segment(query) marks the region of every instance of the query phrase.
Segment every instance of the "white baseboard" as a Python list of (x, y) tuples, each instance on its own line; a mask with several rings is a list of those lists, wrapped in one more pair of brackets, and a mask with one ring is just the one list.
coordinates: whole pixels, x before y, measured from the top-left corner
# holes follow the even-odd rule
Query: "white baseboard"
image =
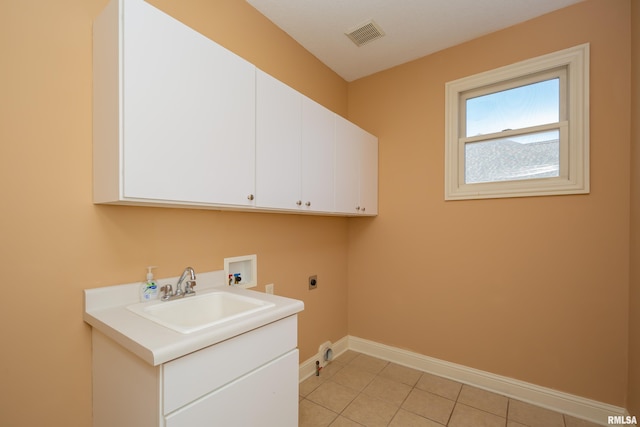
[[(445, 361), (409, 351), (352, 336), (346, 336), (333, 345), (334, 353), (336, 357), (347, 350), (352, 350), (405, 366), (423, 371), (506, 396), (602, 425), (607, 425), (608, 416), (628, 415), (627, 411), (623, 408), (525, 382)], [(300, 381), (304, 380), (315, 373), (315, 362), (317, 355), (300, 365)]]

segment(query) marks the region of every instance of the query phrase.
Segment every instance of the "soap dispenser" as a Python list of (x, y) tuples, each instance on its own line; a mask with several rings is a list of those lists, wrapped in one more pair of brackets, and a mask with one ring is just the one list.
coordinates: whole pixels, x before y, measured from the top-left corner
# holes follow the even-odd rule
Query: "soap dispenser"
[(158, 295), (158, 286), (153, 277), (152, 269), (157, 268), (154, 266), (147, 267), (148, 271), (146, 277), (146, 281), (141, 285), (140, 294), (140, 301), (145, 302), (157, 299)]

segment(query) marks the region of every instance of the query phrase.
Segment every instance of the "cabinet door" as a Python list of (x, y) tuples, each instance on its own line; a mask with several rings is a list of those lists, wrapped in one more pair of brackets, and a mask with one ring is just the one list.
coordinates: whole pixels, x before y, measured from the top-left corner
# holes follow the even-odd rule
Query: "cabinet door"
[(341, 117), (336, 116), (336, 151), (335, 194), (336, 211), (341, 213), (367, 215), (377, 215), (378, 167), (378, 147), (377, 138)]
[(360, 140), (360, 174), (359, 197), (360, 214), (369, 215), (378, 215), (378, 142), (376, 137), (368, 133), (363, 131)]
[(209, 394), (194, 403), (175, 412), (166, 417), (166, 427), (202, 427), (219, 426), (232, 427), (265, 426), (294, 427), (298, 425), (298, 350), (296, 349)]
[(300, 147), (302, 103), (302, 95), (298, 92), (260, 70), (257, 70), (256, 141), (256, 205), (260, 207), (292, 209), (296, 209), (300, 201)]
[(302, 109), (301, 167), (301, 191), (302, 209), (323, 212), (332, 212), (334, 208), (334, 186), (335, 130), (335, 114), (321, 105), (303, 96)]
[(339, 116), (336, 116), (335, 155), (336, 153), (335, 170), (335, 212), (353, 214), (358, 213), (359, 203), (359, 150), (360, 146), (359, 141), (359, 130), (356, 126)]
[(124, 27), (121, 35), (123, 45), (121, 86), (123, 101), (123, 194), (125, 198), (162, 200), (184, 202), (250, 205), (254, 191), (255, 139), (255, 67), (207, 38), (146, 3), (141, 1), (125, 1), (124, 6)]

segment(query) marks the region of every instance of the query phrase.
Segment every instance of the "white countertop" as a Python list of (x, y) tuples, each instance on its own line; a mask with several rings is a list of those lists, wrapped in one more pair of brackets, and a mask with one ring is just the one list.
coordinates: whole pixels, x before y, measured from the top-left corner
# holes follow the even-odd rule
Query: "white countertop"
[[(125, 308), (139, 302), (140, 282), (85, 290), (85, 303), (84, 320), (94, 328), (115, 341), (150, 364), (155, 366), (169, 361), (289, 316), (294, 315), (305, 308), (302, 301), (245, 289), (226, 286), (224, 278), (224, 270), (206, 273), (197, 273), (197, 294), (220, 290), (250, 297), (273, 303), (271, 308), (195, 332), (188, 334), (179, 333), (147, 319)], [(157, 280), (159, 286), (177, 281), (177, 277)]]

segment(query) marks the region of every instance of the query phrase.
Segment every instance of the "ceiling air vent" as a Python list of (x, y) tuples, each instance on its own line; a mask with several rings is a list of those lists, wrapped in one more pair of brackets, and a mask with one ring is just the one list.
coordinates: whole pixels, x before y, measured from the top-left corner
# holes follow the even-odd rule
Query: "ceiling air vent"
[(384, 31), (372, 20), (370, 20), (362, 24), (357, 27), (350, 30), (345, 34), (359, 47), (372, 41), (382, 37), (385, 35)]

